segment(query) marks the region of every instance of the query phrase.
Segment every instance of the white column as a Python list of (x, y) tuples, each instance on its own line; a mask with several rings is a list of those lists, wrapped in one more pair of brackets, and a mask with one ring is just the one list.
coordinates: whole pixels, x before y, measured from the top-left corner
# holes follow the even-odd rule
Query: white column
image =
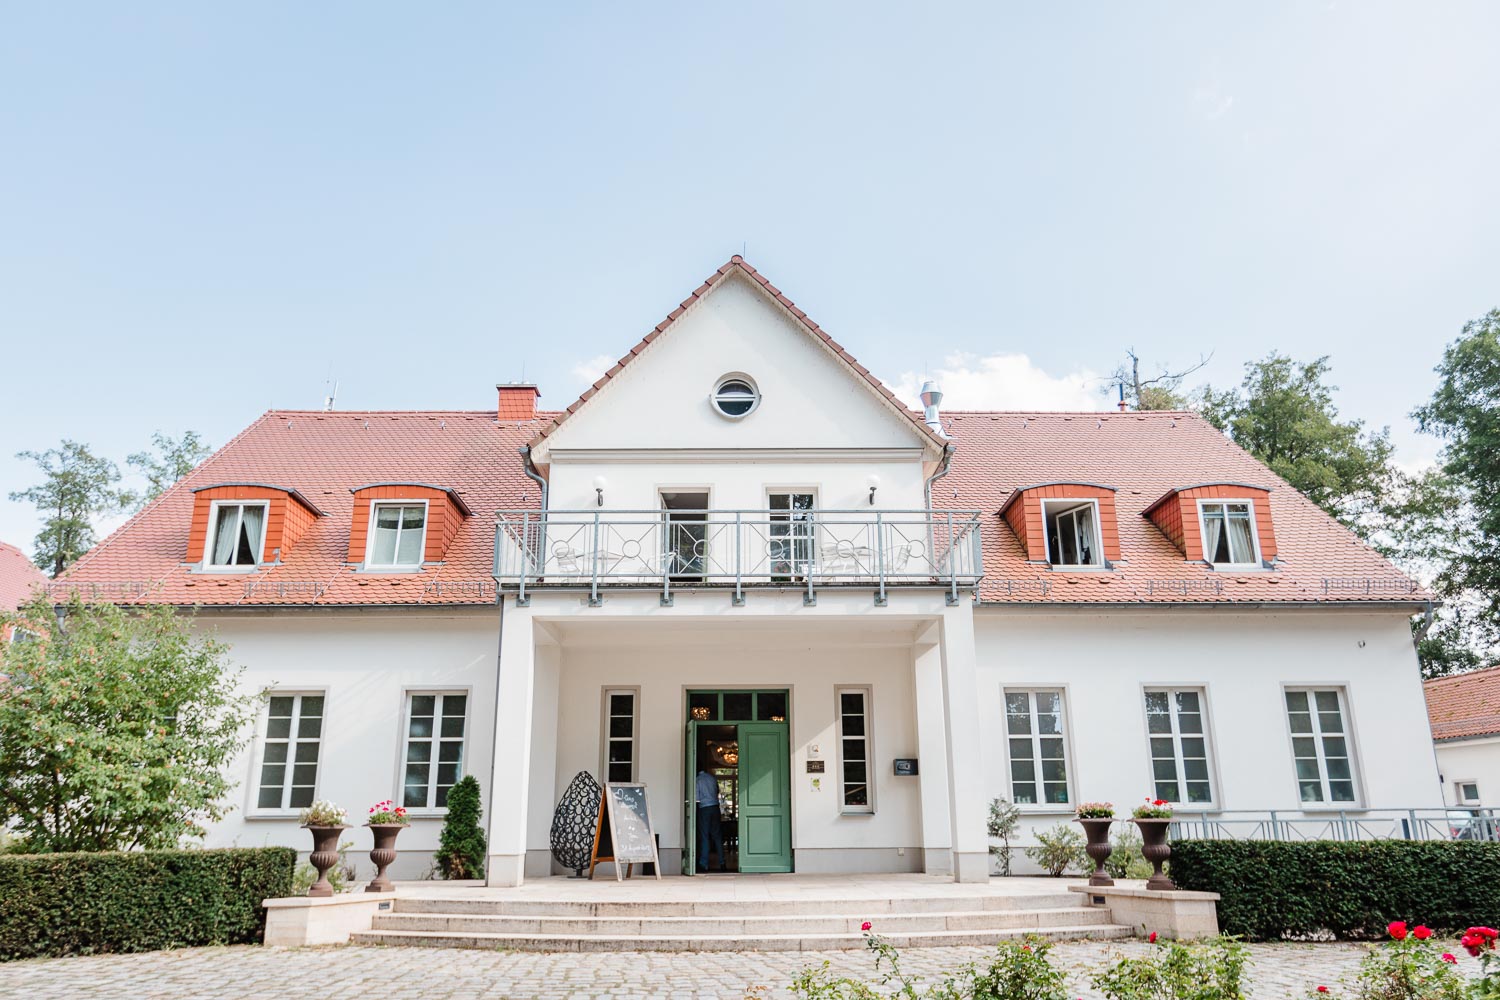
[(913, 647), (913, 683), (918, 743), (923, 869), (926, 874), (949, 875), (953, 873), (952, 819), (949, 792), (948, 745), (940, 627), (936, 623), (920, 633)]
[(550, 830), (559, 791), (557, 787), (557, 748), (561, 647), (543, 622), (535, 625), (535, 666), (532, 705), (532, 735), (530, 768), (526, 875), (530, 877), (551, 875)]
[(503, 597), (496, 704), (496, 722), (486, 881), (489, 886), (520, 886), (524, 877), (532, 724), (532, 708), (536, 655), (531, 608), (517, 608), (510, 597)]
[(943, 690), (947, 716), (949, 782), (952, 820), (954, 877), (957, 882), (983, 882), (989, 879), (990, 863), (986, 822), (987, 818), (978, 700), (977, 661), (973, 625), (972, 602), (963, 599), (959, 605), (944, 609), (942, 630)]

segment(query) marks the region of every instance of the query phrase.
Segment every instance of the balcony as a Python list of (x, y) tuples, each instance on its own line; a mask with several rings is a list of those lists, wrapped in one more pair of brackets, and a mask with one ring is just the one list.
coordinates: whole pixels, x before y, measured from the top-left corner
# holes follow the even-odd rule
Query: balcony
[(716, 587), (730, 592), (735, 605), (744, 603), (746, 589), (798, 589), (807, 605), (815, 605), (819, 588), (871, 587), (877, 605), (885, 605), (890, 588), (943, 587), (949, 604), (958, 603), (960, 589), (975, 586), (983, 574), (979, 512), (924, 510), (598, 510), (501, 511), (496, 525), (494, 577), (502, 591), (514, 591), (523, 605), (534, 589), (588, 590), (590, 603), (598, 605), (603, 589), (660, 590), (662, 604), (671, 605), (675, 589)]

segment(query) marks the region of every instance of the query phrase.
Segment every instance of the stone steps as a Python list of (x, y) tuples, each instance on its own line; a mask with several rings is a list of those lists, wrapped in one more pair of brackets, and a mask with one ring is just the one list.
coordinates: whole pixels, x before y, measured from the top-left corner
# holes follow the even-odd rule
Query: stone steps
[(735, 916), (790, 916), (859, 914), (863, 920), (894, 913), (910, 914), (1079, 908), (1079, 895), (1069, 891), (1016, 894), (985, 894), (870, 898), (778, 899), (716, 899), (684, 900), (661, 899), (605, 900), (574, 900), (455, 898), (448, 896), (401, 895), (396, 901), (395, 910), (403, 914), (451, 914), (571, 917), (624, 917), (671, 916), (716, 918), (732, 911)]

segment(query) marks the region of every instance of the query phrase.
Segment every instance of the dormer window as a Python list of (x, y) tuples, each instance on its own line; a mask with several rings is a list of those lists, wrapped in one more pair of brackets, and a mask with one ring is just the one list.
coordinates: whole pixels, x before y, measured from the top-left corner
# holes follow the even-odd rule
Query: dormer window
[(1260, 561), (1255, 536), (1252, 501), (1198, 501), (1199, 513), (1202, 524), (1203, 547), (1205, 560), (1215, 565), (1258, 565)]
[(1100, 566), (1104, 562), (1098, 526), (1098, 510), (1095, 500), (1042, 500), (1043, 513), (1047, 534), (1048, 560), (1052, 565), (1073, 566)]
[(212, 535), (207, 546), (207, 567), (211, 569), (250, 569), (259, 565), (263, 553), (267, 507), (267, 503), (230, 503), (214, 502), (212, 506)]
[(425, 544), (427, 505), (423, 503), (387, 503), (377, 502), (372, 505), (371, 518), (373, 525), (366, 565), (372, 568), (416, 568), (422, 564)]

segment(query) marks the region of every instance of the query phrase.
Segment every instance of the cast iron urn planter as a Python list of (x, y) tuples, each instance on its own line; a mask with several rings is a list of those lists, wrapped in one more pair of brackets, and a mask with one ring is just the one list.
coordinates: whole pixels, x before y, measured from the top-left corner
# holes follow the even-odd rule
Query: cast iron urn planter
[(1148, 880), (1145, 887), (1151, 890), (1173, 891), (1177, 888), (1170, 878), (1163, 873), (1162, 866), (1170, 856), (1171, 850), (1167, 841), (1168, 829), (1172, 820), (1168, 818), (1154, 818), (1146, 819), (1138, 818), (1134, 820), (1140, 831), (1143, 843), (1142, 852), (1146, 860), (1152, 864), (1154, 873)]
[(1083, 827), (1086, 839), (1086, 852), (1096, 865), (1096, 870), (1090, 875), (1089, 886), (1114, 886), (1114, 880), (1105, 872), (1104, 863), (1113, 850), (1109, 837), (1113, 819), (1096, 817), (1086, 818), (1080, 817), (1075, 820)]
[(376, 875), (366, 887), (365, 892), (394, 892), (394, 884), (386, 875), (386, 869), (396, 860), (397, 853), (394, 846), (398, 835), (408, 825), (404, 823), (367, 823), (366, 826), (372, 831), (374, 842), (370, 855), (371, 861), (376, 867)]
[(329, 826), (308, 824), (303, 827), (311, 832), (314, 844), (309, 860), (317, 873), (317, 879), (306, 893), (310, 897), (331, 897), (335, 892), (327, 877), (327, 873), (339, 860), (338, 848), (340, 836), (344, 830), (350, 829), (349, 825), (335, 825)]

